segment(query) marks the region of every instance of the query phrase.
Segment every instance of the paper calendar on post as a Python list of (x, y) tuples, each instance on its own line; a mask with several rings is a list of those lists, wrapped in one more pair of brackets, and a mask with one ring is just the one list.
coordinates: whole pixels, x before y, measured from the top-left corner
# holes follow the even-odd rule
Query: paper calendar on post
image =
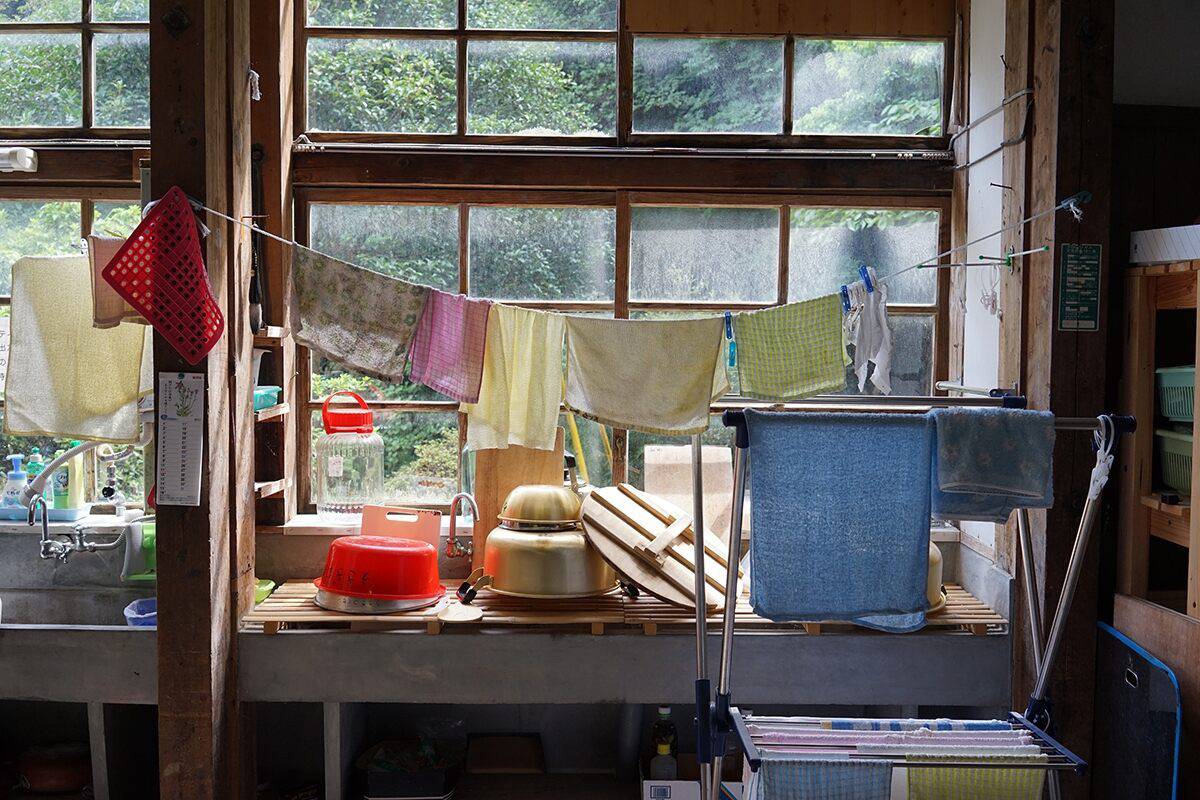
[(205, 390), (205, 375), (201, 373), (182, 373), (160, 372), (158, 381), (157, 480), (156, 498), (158, 505), (199, 506), (203, 453)]

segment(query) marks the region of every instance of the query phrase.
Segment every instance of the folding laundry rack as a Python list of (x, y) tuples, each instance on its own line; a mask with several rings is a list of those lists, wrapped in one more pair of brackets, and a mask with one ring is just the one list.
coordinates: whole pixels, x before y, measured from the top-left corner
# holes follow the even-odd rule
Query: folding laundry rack
[[(1059, 431), (1093, 432), (1098, 455), (1069, 562), (1062, 591), (1046, 640), (1042, 638), (1040, 613), (1033, 573), (1028, 510), (1018, 509), (1018, 533), (1023, 581), (1030, 618), (1036, 671), (1035, 685), (1025, 713), (1010, 712), (1008, 720), (1014, 730), (1027, 732), (1039, 746), (1046, 761), (1033, 764), (1019, 764), (997, 759), (952, 761), (940, 758), (923, 762), (914, 758), (864, 755), (855, 758), (890, 761), (895, 766), (913, 767), (1032, 768), (1048, 770), (1051, 800), (1058, 798), (1058, 775), (1061, 770), (1084, 771), (1085, 762), (1049, 735), (1050, 707), (1046, 694), (1050, 675), (1061, 644), (1087, 546), (1099, 506), (1099, 498), (1106, 482), (1117, 438), (1136, 429), (1135, 417), (1103, 414), (1095, 418), (1056, 418), (1054, 427)], [(721, 654), (715, 696), (707, 669), (707, 619), (704, 604), (696, 604), (696, 678), (697, 754), (701, 769), (701, 800), (715, 800), (719, 793), (722, 755), (730, 735), (737, 738), (752, 772), (758, 772), (762, 755), (746, 722), (766, 724), (776, 728), (789, 725), (812, 726), (813, 721), (802, 718), (746, 718), (732, 702), (730, 682), (738, 579), (738, 571), (730, 568), (727, 574), (721, 636)], [(776, 410), (849, 410), (856, 406), (885, 406), (897, 412), (920, 412), (939, 407), (979, 407), (1026, 408), (1026, 397), (1007, 394), (1000, 390), (981, 397), (854, 397), (813, 398), (798, 404), (759, 406)], [(735, 429), (733, 505), (728, 546), (727, 564), (739, 564), (749, 440), (744, 410), (728, 410), (723, 413), (724, 426)], [(697, 563), (704, 563), (704, 538), (701, 447), (699, 434), (692, 437), (693, 537)], [(695, 596), (704, 596), (704, 574), (697, 571)], [(770, 749), (786, 749), (786, 745), (770, 745)]]

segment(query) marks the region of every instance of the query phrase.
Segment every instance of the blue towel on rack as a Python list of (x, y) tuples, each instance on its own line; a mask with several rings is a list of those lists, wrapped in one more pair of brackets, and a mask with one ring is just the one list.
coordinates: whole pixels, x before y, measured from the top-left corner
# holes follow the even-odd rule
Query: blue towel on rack
[(1012, 731), (1012, 724), (1001, 720), (961, 720), (944, 718), (930, 719), (866, 718), (831, 718), (823, 727), (834, 730), (857, 731), (893, 731), (898, 732), (919, 730), (925, 728), (935, 731)]
[(1050, 412), (992, 408), (947, 408), (933, 410), (936, 444), (931, 490), (933, 515), (943, 519), (1005, 523), (1014, 508), (1049, 508), (1053, 503), (1052, 458), (1055, 438), (1054, 417)]
[[(887, 414), (790, 413), (747, 410), (751, 500), (751, 601), (756, 613), (774, 621), (856, 620), (876, 615), (919, 615), (914, 626), (923, 625), (930, 521), (930, 468), (932, 452), (932, 423), (928, 416)], [(915, 619), (909, 616), (899, 628), (888, 627), (888, 620), (872, 620), (873, 626), (891, 630), (911, 630)]]
[(806, 756), (802, 754), (763, 751), (756, 792), (751, 800), (889, 800), (891, 795), (892, 765), (889, 760), (879, 760), (819, 757)]

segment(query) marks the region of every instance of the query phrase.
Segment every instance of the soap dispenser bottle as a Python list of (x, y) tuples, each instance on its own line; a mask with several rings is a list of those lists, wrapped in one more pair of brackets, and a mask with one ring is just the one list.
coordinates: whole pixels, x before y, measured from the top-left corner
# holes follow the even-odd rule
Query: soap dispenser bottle
[(7, 479), (0, 504), (4, 507), (22, 507), (22, 495), (27, 482), (27, 474), (22, 468), (22, 461), (25, 457), (22, 453), (7, 456), (12, 468), (7, 474)]

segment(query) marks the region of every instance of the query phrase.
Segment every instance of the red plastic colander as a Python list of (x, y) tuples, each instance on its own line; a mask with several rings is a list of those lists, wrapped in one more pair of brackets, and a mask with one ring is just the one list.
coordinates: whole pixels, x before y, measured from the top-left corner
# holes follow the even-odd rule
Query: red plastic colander
[(198, 363), (218, 342), (224, 330), (224, 317), (211, 291), (202, 256), (196, 222), (192, 209), (183, 191), (177, 186), (171, 188), (150, 211), (101, 273), (105, 280), (166, 339), (179, 354), (192, 365)]

